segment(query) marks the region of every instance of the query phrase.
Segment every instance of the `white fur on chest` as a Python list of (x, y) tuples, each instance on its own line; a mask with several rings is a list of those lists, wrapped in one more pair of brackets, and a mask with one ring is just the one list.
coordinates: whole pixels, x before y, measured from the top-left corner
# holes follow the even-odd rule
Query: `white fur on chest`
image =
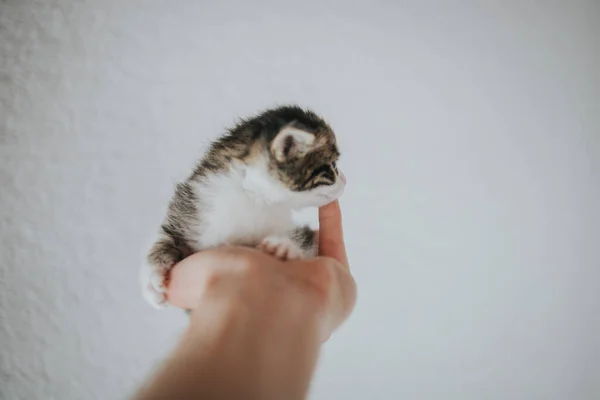
[(231, 167), (228, 171), (211, 175), (195, 185), (194, 189), (200, 201), (198, 205), (198, 217), (199, 225), (196, 230), (196, 238), (198, 248), (202, 249), (227, 244), (256, 246), (266, 237), (272, 235), (287, 235), (295, 226), (292, 219), (292, 208), (284, 201), (283, 192), (275, 183), (264, 177), (263, 171), (257, 171), (252, 168), (237, 165)]

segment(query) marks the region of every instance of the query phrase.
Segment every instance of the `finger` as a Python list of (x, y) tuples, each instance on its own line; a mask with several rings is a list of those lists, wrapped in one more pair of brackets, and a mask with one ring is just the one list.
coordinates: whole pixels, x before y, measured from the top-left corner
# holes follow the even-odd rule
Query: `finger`
[(337, 200), (319, 209), (319, 223), (320, 227), (319, 232), (319, 254), (323, 256), (331, 257), (341, 262), (344, 266), (348, 267), (348, 261), (343, 236), (341, 209)]
[(349, 271), (338, 263), (331, 260), (322, 260), (327, 264), (328, 268), (332, 275), (330, 290), (330, 306), (331, 308), (329, 322), (329, 326), (325, 328), (325, 334), (324, 341), (328, 338), (329, 334), (338, 328), (348, 317), (354, 308), (357, 296), (357, 290), (355, 281)]
[(357, 295), (356, 283), (345, 265), (332, 258), (326, 257), (318, 257), (310, 259), (301, 260), (286, 264), (286, 272), (298, 282), (302, 282), (307, 287), (311, 288), (313, 293), (323, 307), (321, 326), (322, 341), (326, 341), (331, 333), (339, 327), (348, 317), (355, 306)]
[(215, 282), (215, 277), (221, 275), (226, 265), (227, 270), (234, 270), (244, 268), (248, 260), (254, 257), (261, 257), (266, 256), (263, 253), (250, 248), (226, 247), (222, 248), (202, 251), (194, 254), (181, 261), (171, 269), (167, 289), (167, 298), (170, 304), (180, 308), (189, 309), (195, 308), (199, 303), (204, 291), (208, 285)]
[(204, 252), (199, 252), (192, 255), (173, 266), (169, 274), (169, 280), (167, 290), (167, 296), (169, 303), (179, 308), (190, 309), (198, 304), (202, 294), (202, 289), (203, 283), (206, 278), (207, 269), (211, 269), (215, 256), (209, 251)]

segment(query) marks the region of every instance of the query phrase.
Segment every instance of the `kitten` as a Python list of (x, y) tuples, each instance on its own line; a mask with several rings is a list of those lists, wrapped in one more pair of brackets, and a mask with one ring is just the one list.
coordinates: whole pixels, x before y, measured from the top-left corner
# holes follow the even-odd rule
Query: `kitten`
[(309, 227), (296, 227), (292, 220), (292, 210), (308, 207), (320, 207), (340, 197), (345, 187), (345, 178), (336, 165), (339, 155), (335, 135), (327, 123), (313, 112), (294, 106), (285, 106), (266, 111), (252, 118), (242, 121), (227, 133), (214, 142), (187, 180), (177, 186), (157, 239), (151, 248), (141, 272), (142, 288), (145, 297), (156, 309), (166, 306), (166, 278), (171, 267), (193, 253), (221, 245), (240, 245), (256, 247), (284, 260), (312, 257), (317, 252), (313, 233)]

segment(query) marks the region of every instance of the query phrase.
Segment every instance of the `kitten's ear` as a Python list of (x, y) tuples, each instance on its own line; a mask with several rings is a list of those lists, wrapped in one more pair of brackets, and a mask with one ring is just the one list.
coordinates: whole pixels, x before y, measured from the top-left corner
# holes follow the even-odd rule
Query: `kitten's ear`
[(315, 140), (315, 136), (311, 133), (292, 127), (284, 127), (273, 140), (270, 147), (271, 152), (277, 161), (282, 162), (305, 155), (311, 148)]

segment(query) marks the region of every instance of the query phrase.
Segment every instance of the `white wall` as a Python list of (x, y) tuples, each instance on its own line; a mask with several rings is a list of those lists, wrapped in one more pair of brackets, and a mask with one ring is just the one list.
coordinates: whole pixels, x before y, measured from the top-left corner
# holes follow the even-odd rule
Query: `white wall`
[(142, 1), (4, 1), (0, 3), (0, 266), (0, 397), (4, 399), (120, 399), (130, 393), (174, 342), (186, 319), (176, 310), (158, 313), (143, 303), (137, 285), (139, 250), (159, 223), (175, 179), (182, 178), (208, 141), (239, 117), (279, 102), (298, 102), (322, 113), (338, 131), (349, 185), (343, 200), (348, 247), (359, 288), (359, 303), (352, 318), (325, 348), (312, 390), (312, 399), (600, 399), (600, 42), (600, 7), (596, 1), (541, 2), (535, 7), (516, 0), (478, 7), (467, 1), (433, 7), (397, 2), (284, 4), (259, 6), (256, 2)]

